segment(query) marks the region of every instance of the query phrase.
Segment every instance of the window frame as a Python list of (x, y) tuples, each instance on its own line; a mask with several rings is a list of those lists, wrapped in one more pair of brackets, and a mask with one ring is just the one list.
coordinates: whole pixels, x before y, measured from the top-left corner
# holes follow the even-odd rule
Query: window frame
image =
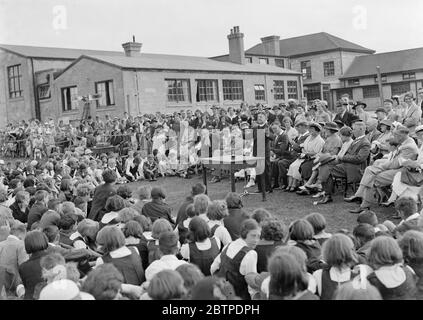
[(415, 72), (404, 72), (406, 73), (402, 73), (402, 79), (405, 80), (412, 80), (416, 79), (416, 75)]
[[(166, 92), (167, 99), (167, 103), (170, 104), (180, 104), (192, 103), (191, 98), (191, 86), (190, 79), (188, 78), (165, 78), (167, 94)], [(173, 81), (175, 85), (170, 89), (175, 92), (169, 93), (170, 86), (169, 88), (169, 82), (170, 82)], [(178, 87), (178, 82), (181, 82), (182, 86)], [(182, 85), (185, 83), (187, 84), (186, 88)], [(171, 99), (170, 98), (170, 97), (175, 97)], [(186, 90), (186, 92), (183, 91)], [(183, 97), (183, 99), (180, 98)]]
[(264, 84), (256, 84), (254, 85), (255, 101), (266, 101), (266, 89)]
[[(380, 94), (378, 85), (369, 85), (371, 86), (366, 86), (362, 87), (362, 94), (364, 99), (375, 98), (380, 98)], [(374, 92), (374, 90), (377, 91), (377, 96)]]
[(247, 63), (253, 63), (253, 58), (251, 57), (245, 57)]
[[(269, 58), (263, 57), (259, 57), (259, 64), (267, 64), (268, 66), (269, 62)], [(260, 62), (263, 61), (264, 59), (265, 63)]]
[[(97, 109), (111, 107), (115, 106), (115, 99), (114, 84), (112, 79), (108, 80), (99, 81), (95, 82), (95, 93), (98, 94), (103, 92), (99, 92), (98, 87), (101, 84), (105, 84), (105, 94), (106, 104), (104, 105), (100, 105), (100, 101), (101, 99), (96, 100), (96, 107)], [(110, 89), (110, 85), (111, 83), (112, 89)], [(111, 96), (110, 92), (112, 92)]]
[[(285, 60), (281, 58), (275, 58), (275, 64), (276, 66), (281, 68), (285, 68)], [(278, 61), (282, 62), (281, 65), (278, 65), (277, 61), (278, 63)]]
[[(312, 79), (311, 61), (312, 60), (303, 60), (305, 61), (301, 61), (300, 64), (301, 73), (303, 74), (303, 79), (306, 80)], [(304, 62), (305, 64), (309, 64), (309, 66), (307, 66), (303, 67)], [(305, 68), (306, 72), (304, 73), (303, 71)]]
[[(287, 95), (288, 99), (298, 99), (298, 81), (294, 80), (287, 80)], [(295, 83), (295, 92), (291, 90), (294, 88), (293, 83)], [(295, 93), (295, 97), (294, 95)]]
[[(275, 80), (274, 79), (273, 84), (274, 100), (285, 100), (285, 81), (283, 80)], [(278, 85), (277, 83), (281, 83), (283, 85)]]
[[(391, 86), (391, 94), (392, 96), (397, 95), (401, 95), (411, 90), (411, 87), (410, 82), (396, 82), (398, 83), (393, 83), (389, 86)], [(402, 86), (408, 86), (407, 90), (401, 91), (402, 92), (396, 90), (398, 89), (396, 87), (400, 87)], [(396, 89), (394, 93), (393, 87), (395, 87)]]
[[(51, 87), (50, 83), (46, 82), (48, 83), (39, 84), (37, 87), (38, 95), (38, 99), (41, 100), (47, 100), (51, 98)], [(44, 89), (47, 88), (48, 94), (48, 96), (44, 96), (41, 94), (43, 89)]]
[[(222, 82), (223, 100), (226, 101), (243, 101), (244, 99), (244, 93), (243, 80), (239, 79), (223, 79)], [(239, 86), (234, 86), (235, 82)], [(241, 92), (234, 92), (234, 89), (235, 91), (237, 90)], [(231, 84), (229, 87), (227, 85), (228, 83)], [(233, 99), (236, 98), (238, 99)]]
[[(11, 99), (21, 98), (23, 96), (22, 79), (22, 75), (21, 64), (15, 64), (17, 65), (8, 66), (7, 69), (8, 91), (8, 98)], [(15, 74), (15, 73), (15, 68), (17, 72), (17, 74)]]
[[(382, 83), (386, 83), (387, 81), (387, 75), (383, 75), (382, 73), (381, 77), (381, 81)], [(374, 78), (374, 82), (377, 83), (378, 83), (378, 78), (376, 75)]]
[[(335, 64), (333, 60), (329, 61), (324, 61), (323, 64), (324, 77), (328, 77), (335, 76)], [(327, 67), (327, 64), (331, 64), (331, 68)], [(331, 73), (328, 72), (331, 71)]]
[[(218, 80), (216, 79), (196, 79), (196, 102), (219, 102), (219, 87)], [(201, 82), (205, 84), (205, 87), (202, 89), (206, 91), (204, 93), (200, 92), (200, 86)], [(213, 99), (208, 99), (208, 95), (209, 96), (213, 94)], [(207, 82), (211, 82), (212, 84), (211, 86), (207, 86)], [(211, 89), (213, 89), (212, 93), (211, 93), (206, 90)], [(206, 98), (202, 100), (202, 96)]]
[(360, 79), (358, 78), (354, 78), (352, 79), (348, 79), (347, 82), (348, 86), (359, 86), (360, 84)]
[[(77, 111), (79, 108), (78, 104), (77, 106), (78, 101), (72, 101), (72, 89), (75, 88), (76, 90), (76, 91), (75, 95), (78, 96), (78, 89), (76, 85), (71, 86), (63, 87), (61, 89), (62, 110), (64, 112), (70, 112)], [(69, 90), (70, 105), (71, 107), (70, 109), (65, 107), (64, 92), (65, 90)], [(65, 104), (68, 105), (68, 103)]]

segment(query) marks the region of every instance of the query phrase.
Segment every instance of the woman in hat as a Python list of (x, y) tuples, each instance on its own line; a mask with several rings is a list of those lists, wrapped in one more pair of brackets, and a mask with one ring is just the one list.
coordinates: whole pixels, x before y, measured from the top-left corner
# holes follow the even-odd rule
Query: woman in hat
[[(340, 135), (338, 134), (339, 130), (337, 125), (333, 122), (328, 122), (324, 127), (326, 134), (326, 140), (321, 153), (317, 154), (315, 160), (311, 163), (312, 169), (311, 167), (312, 172), (310, 177), (307, 182), (304, 186), (303, 191), (307, 187), (311, 186), (314, 181), (318, 175), (318, 168), (321, 162), (325, 163), (337, 155), (340, 150), (342, 146), (342, 141)], [(302, 174), (303, 178), (306, 178), (305, 173), (305, 169), (306, 168), (302, 167)], [(301, 191), (299, 194), (308, 194), (308, 193)]]
[[(415, 161), (407, 159), (402, 163), (403, 169), (397, 173), (394, 177), (392, 184), (392, 192), (390, 197), (387, 202), (382, 203), (383, 206), (389, 206), (393, 204), (397, 198), (410, 196), (415, 197), (417, 196), (419, 201), (421, 201), (422, 188), (423, 184), (423, 172), (420, 171), (423, 169), (423, 125), (419, 125), (421, 126), (416, 127), (416, 132), (417, 138), (421, 144), (419, 148), (418, 158)], [(413, 178), (412, 180), (407, 177), (409, 173), (407, 172), (411, 172), (410, 174)]]
[(389, 152), (389, 145), (388, 141), (392, 138), (392, 133), (391, 131), (392, 123), (389, 119), (385, 119), (380, 122), (380, 131), (381, 133), (376, 140), (372, 142), (372, 145), (371, 152), (376, 155), (373, 156), (373, 160), (377, 160), (380, 159)]
[(300, 168), (305, 161), (309, 162), (313, 160), (316, 155), (321, 152), (325, 143), (324, 139), (319, 135), (322, 129), (320, 125), (316, 123), (311, 123), (309, 126), (309, 130), (310, 134), (304, 142), (302, 148), (302, 152), (299, 158), (296, 159), (290, 166), (287, 173), (288, 179), (288, 183), (289, 191), (293, 192), (297, 191), (299, 185), (302, 179), (302, 175), (300, 171)]
[(370, 117), (368, 113), (365, 111), (364, 110), (367, 106), (367, 104), (363, 102), (359, 101), (358, 101), (353, 105), (352, 109), (356, 112), (355, 113), (361, 121), (362, 120), (366, 124)]

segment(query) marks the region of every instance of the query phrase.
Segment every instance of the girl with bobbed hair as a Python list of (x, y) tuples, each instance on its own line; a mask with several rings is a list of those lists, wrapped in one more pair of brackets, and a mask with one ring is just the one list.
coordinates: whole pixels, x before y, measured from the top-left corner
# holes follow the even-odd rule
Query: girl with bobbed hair
[(277, 252), (269, 260), (269, 266), (268, 268), (270, 273), (269, 292), (269, 300), (294, 300), (298, 293), (302, 292), (306, 286), (307, 280), (304, 275), (299, 264), (291, 254)]
[(358, 262), (358, 256), (355, 251), (355, 246), (352, 240), (347, 235), (341, 234), (336, 234), (324, 242), (323, 249), (323, 259), (326, 263), (323, 268), (314, 272), (313, 275), (316, 280), (318, 293), (322, 300), (332, 300), (334, 297), (334, 293), (339, 285), (345, 282), (352, 280), (358, 273), (353, 268)]
[(160, 259), (162, 255), (159, 248), (159, 241), (160, 235), (166, 232), (173, 232), (173, 228), (169, 221), (165, 219), (157, 219), (153, 224), (151, 237), (149, 240), (147, 237), (148, 257), (148, 263), (150, 264), (154, 261)]
[[(245, 300), (251, 300), (251, 296), (256, 294), (259, 285), (256, 283), (257, 271), (257, 253), (254, 249), (257, 245), (260, 239), (261, 229), (258, 223), (253, 219), (247, 219), (242, 223), (240, 231), (240, 238), (234, 241), (233, 241), (223, 248), (222, 252), (216, 257), (210, 269), (212, 275), (216, 274), (218, 276), (228, 280), (233, 287), (237, 296)], [(250, 295), (249, 286), (252, 291), (252, 295)]]
[(191, 234), (191, 242), (182, 245), (181, 250), (181, 254), (184, 259), (198, 266), (204, 275), (206, 276), (210, 275), (210, 267), (217, 255), (219, 254), (221, 245), (220, 241), (214, 237), (211, 237), (211, 231), (206, 221), (199, 216), (192, 219), (189, 225), (189, 230)]
[(332, 234), (325, 232), (326, 225), (327, 225), (325, 217), (321, 214), (316, 212), (308, 214), (305, 218), (312, 226), (314, 230), (314, 239), (318, 241), (321, 246), (322, 246), (324, 242), (332, 236)]
[(369, 282), (377, 288), (381, 294), (384, 300), (406, 300), (415, 299), (416, 290), (415, 277), (413, 270), (408, 266), (403, 266), (403, 254), (396, 240), (390, 237), (384, 236), (379, 236), (372, 241), (368, 260), (369, 264), (374, 270), (367, 278)]
[(245, 219), (249, 219), (249, 215), (242, 209), (243, 206), (241, 196), (238, 194), (233, 192), (229, 192), (225, 198), (227, 204), (228, 210), (229, 215), (223, 219), (224, 225), (228, 231), (231, 236), (232, 240), (237, 240), (240, 236), (240, 231), (241, 225)]
[(405, 264), (411, 267), (414, 271), (418, 279), (416, 284), (417, 288), (416, 298), (419, 300), (423, 300), (423, 233), (419, 231), (409, 230), (403, 234), (403, 237), (399, 241), (399, 245), (402, 251)]
[(22, 263), (19, 267), (19, 273), (23, 284), (25, 288), (24, 300), (31, 300), (34, 298), (34, 294), (35, 286), (39, 283), (43, 281), (42, 274), (42, 270), (40, 262), (43, 257), (48, 254), (47, 250), (48, 246), (48, 240), (46, 235), (40, 231), (37, 230), (28, 232), (24, 240), (25, 250), (30, 256), (28, 260)]
[[(299, 286), (298, 288), (299, 290), (296, 297), (293, 299), (298, 300), (318, 300), (319, 298), (316, 294), (316, 282), (314, 278), (311, 274), (307, 272), (307, 267), (306, 265), (307, 257), (303, 250), (297, 247), (293, 246), (280, 246), (273, 252), (272, 256), (283, 254), (288, 254), (292, 256), (299, 264), (304, 275), (304, 286)], [(267, 276), (263, 281), (261, 285), (261, 291), (262, 299), (269, 299), (269, 290), (270, 276)], [(263, 274), (268, 274), (267, 272)]]
[(122, 275), (118, 269), (111, 263), (107, 263), (100, 265), (89, 273), (87, 277), (82, 286), (82, 291), (89, 293), (94, 296), (96, 300), (118, 300), (122, 298), (121, 293), (121, 289), (124, 279)]
[(61, 202), (68, 201), (73, 201), (74, 197), (73, 190), (74, 192), (74, 186), (72, 180), (73, 179), (68, 179), (64, 178), (61, 180), (59, 193), (58, 198)]
[(150, 282), (147, 290), (149, 297), (153, 300), (181, 300), (185, 298), (186, 292), (184, 285), (184, 281), (181, 275), (177, 271), (171, 270), (164, 270), (159, 272), (154, 276)]
[(258, 255), (257, 272), (259, 273), (267, 271), (267, 263), (269, 258), (277, 247), (284, 244), (288, 234), (288, 229), (282, 221), (277, 219), (267, 219), (262, 221), (261, 226), (262, 230), (261, 235), (261, 239), (255, 249)]
[(199, 268), (195, 265), (191, 263), (187, 263), (179, 266), (175, 269), (182, 277), (184, 281), (184, 286), (187, 292), (186, 293), (186, 299), (190, 299), (191, 297), (191, 291), (194, 286), (205, 277), (204, 275)]
[(211, 236), (215, 236), (222, 244), (222, 246), (225, 246), (232, 241), (231, 235), (224, 225), (223, 219), (230, 215), (229, 214), (226, 201), (222, 200), (215, 200), (208, 206), (207, 217), (209, 220), (207, 223), (210, 228), (211, 232)]
[(128, 221), (123, 228), (123, 232), (125, 236), (125, 242), (126, 246), (130, 247), (132, 246), (136, 247), (140, 255), (142, 263), (144, 270), (148, 267), (148, 252), (147, 241), (143, 234), (143, 230), (141, 226), (138, 222), (134, 221)]
[(111, 263), (122, 273), (125, 284), (140, 285), (145, 281), (144, 271), (139, 253), (135, 246), (127, 247), (125, 244), (125, 237), (121, 229), (115, 226), (107, 226), (98, 232), (97, 239), (97, 243), (100, 245), (104, 255), (96, 260), (96, 267), (104, 263)]
[(321, 260), (321, 247), (318, 241), (314, 240), (314, 230), (311, 224), (307, 220), (303, 219), (299, 219), (294, 221), (289, 228), (289, 235), (291, 242), (288, 242), (288, 244), (292, 244), (302, 249), (306, 253), (307, 257), (307, 270), (311, 273), (321, 268), (323, 264)]
[(69, 240), (72, 241), (72, 246), (77, 249), (88, 249), (93, 256), (98, 256), (96, 240), (97, 234), (99, 230), (99, 223), (90, 219), (84, 219), (77, 225), (77, 231), (70, 235)]

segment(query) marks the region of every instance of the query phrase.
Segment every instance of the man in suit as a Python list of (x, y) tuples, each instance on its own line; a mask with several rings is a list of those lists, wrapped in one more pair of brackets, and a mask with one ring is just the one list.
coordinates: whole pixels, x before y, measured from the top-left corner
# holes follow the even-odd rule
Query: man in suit
[[(258, 157), (263, 156), (258, 154), (258, 150), (260, 150), (259, 144), (261, 145), (264, 142), (264, 148), (265, 166), (263, 174), (265, 175), (265, 186), (262, 185), (261, 175), (257, 175), (256, 179), (257, 183), (258, 189), (255, 193), (262, 193), (263, 187), (268, 192), (272, 192), (271, 179), (271, 173), (270, 150), (270, 142), (275, 138), (274, 134), (270, 132), (268, 124), (266, 123), (267, 119), (265, 112), (263, 110), (257, 114), (257, 124), (255, 128), (253, 128), (253, 139), (254, 137), (253, 156)], [(264, 131), (264, 140), (265, 141), (260, 141), (259, 137), (261, 136), (258, 132), (262, 130)]]
[(372, 118), (368, 120), (367, 125), (367, 132), (368, 132), (366, 136), (370, 143), (371, 143), (377, 139), (381, 134), (381, 132), (377, 129), (378, 125), (378, 121), (375, 119)]
[(288, 185), (287, 180), (287, 172), (290, 165), (292, 163), (296, 160), (301, 153), (302, 145), (309, 135), (307, 121), (300, 121), (295, 124), (295, 127), (298, 132), (298, 136), (292, 140), (288, 140), (289, 144), (288, 150), (281, 154), (280, 158), (277, 163), (278, 169), (279, 184), (282, 190)]
[(366, 166), (369, 157), (371, 145), (365, 135), (365, 131), (366, 127), (365, 123), (359, 120), (353, 123), (353, 135), (355, 136), (355, 140), (351, 144), (344, 155), (338, 153), (335, 160), (336, 165), (330, 164), (324, 165), (319, 168), (319, 179), (322, 183), (323, 188), (325, 192), (325, 197), (317, 203), (320, 204), (325, 204), (333, 201), (332, 198), (333, 182), (334, 178), (346, 178), (348, 183), (359, 181)]
[(416, 126), (420, 124), (422, 113), (422, 112), (421, 108), (417, 106), (414, 102), (414, 97), (412, 92), (409, 92), (404, 95), (404, 101), (406, 105), (406, 109), (404, 111), (404, 115), (403, 122), (404, 126), (408, 128), (410, 132), (410, 136), (415, 136), (415, 130)]
[(334, 119), (335, 123), (336, 121), (337, 120), (342, 121), (345, 125), (351, 127), (353, 122), (358, 119), (358, 117), (352, 113), (348, 111), (347, 110), (348, 106), (348, 102), (344, 101), (336, 105), (337, 113)]
[(418, 148), (414, 140), (409, 135), (409, 129), (399, 124), (393, 133), (393, 139), (398, 145), (397, 149), (391, 153), (390, 158), (377, 160), (370, 166), (366, 167), (358, 189), (353, 197), (345, 198), (345, 201), (350, 202), (361, 200), (361, 204), (359, 208), (349, 211), (352, 213), (360, 213), (370, 208), (370, 205), (374, 196), (374, 188), (380, 188), (391, 185), (395, 174), (401, 170), (402, 162), (405, 159), (416, 160), (418, 153)]
[(275, 135), (275, 139), (272, 145), (271, 150), (271, 155), (274, 155), (274, 160), (272, 163), (272, 177), (274, 178), (274, 182), (273, 189), (280, 189), (279, 181), (280, 183), (278, 165), (278, 161), (282, 159), (282, 157), (288, 153), (289, 149), (289, 140), (288, 136), (281, 127), (278, 123), (274, 123), (271, 128)]

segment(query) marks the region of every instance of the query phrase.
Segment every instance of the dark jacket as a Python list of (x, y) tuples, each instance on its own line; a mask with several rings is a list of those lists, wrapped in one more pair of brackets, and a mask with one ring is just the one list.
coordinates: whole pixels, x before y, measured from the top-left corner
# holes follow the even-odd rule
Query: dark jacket
[(276, 137), (272, 147), (271, 150), (276, 156), (279, 160), (279, 158), (283, 158), (285, 156), (289, 153), (289, 141), (288, 137), (286, 133), (283, 133)]
[(371, 145), (370, 144), (366, 137), (364, 137), (354, 141), (349, 148), (344, 156), (343, 156), (341, 161), (345, 166), (346, 175), (349, 183), (352, 182), (360, 181), (364, 171), (367, 165), (367, 161), (369, 157)]
[(28, 219), (29, 210), (28, 206), (25, 211), (26, 212), (22, 212), (17, 202), (16, 201), (9, 207), (12, 211), (12, 214), (14, 219), (18, 220), (23, 223), (26, 223)]
[(48, 251), (44, 250), (32, 254), (28, 260), (19, 266), (19, 273), (23, 284), (25, 288), (25, 292), (24, 299), (27, 300), (33, 300), (34, 290), (37, 284), (43, 281), (42, 276), (42, 272), (41, 268), (40, 263), (41, 258), (47, 254), (48, 254)]
[(338, 120), (342, 122), (347, 126), (351, 127), (353, 121), (358, 119), (358, 116), (354, 115), (354, 114), (347, 111), (346, 111), (341, 119), (340, 114), (336, 114), (336, 115), (333, 121), (334, 121)]
[(28, 215), (27, 224), (27, 230), (31, 230), (31, 227), (33, 223), (40, 221), (42, 216), (48, 209), (45, 205), (44, 203), (36, 202), (31, 208), (29, 211)]
[(174, 226), (175, 224), (172, 217), (171, 212), (172, 210), (170, 206), (162, 200), (158, 199), (154, 199), (150, 202), (145, 204), (143, 208), (142, 209), (142, 214), (146, 216), (146, 217), (150, 217), (151, 220), (154, 224), (154, 221), (161, 218), (166, 219)]
[(229, 215), (230, 216), (225, 217), (223, 221), (225, 227), (228, 231), (233, 241), (239, 238), (240, 238), (241, 225), (243, 221), (249, 218), (249, 216), (245, 211), (240, 208), (230, 208), (232, 209), (228, 209)]
[(99, 186), (95, 189), (95, 190), (92, 202), (92, 206), (90, 211), (88, 215), (88, 218), (96, 221), (100, 221), (101, 217), (99, 215), (100, 211), (105, 207), (106, 202), (109, 197), (115, 195), (116, 193), (115, 189), (114, 188), (111, 184), (103, 184)]
[(188, 205), (193, 203), (193, 196), (188, 196), (182, 204), (179, 209), (177, 215), (176, 220), (176, 224), (178, 224), (183, 221), (187, 218), (186, 211), (186, 207), (187, 209)]

